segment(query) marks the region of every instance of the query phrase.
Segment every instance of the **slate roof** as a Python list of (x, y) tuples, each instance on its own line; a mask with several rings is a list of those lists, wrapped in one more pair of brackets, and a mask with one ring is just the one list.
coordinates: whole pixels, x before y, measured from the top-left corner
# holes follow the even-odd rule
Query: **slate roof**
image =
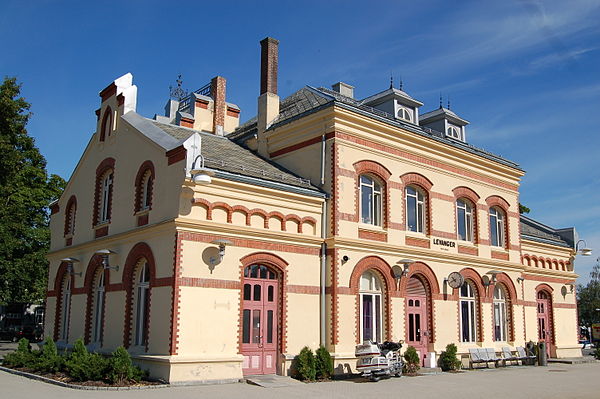
[[(521, 169), (518, 164), (504, 158), (469, 144), (447, 137), (444, 133), (397, 119), (391, 114), (366, 105), (363, 100), (357, 100), (323, 87), (317, 88), (305, 86), (280, 102), (280, 113), (271, 125), (268, 130), (274, 129), (299, 118), (318, 111), (324, 108), (336, 105), (345, 108), (358, 112), (368, 117), (374, 118), (395, 126), (401, 127), (412, 132), (461, 149), (516, 169)], [(257, 133), (255, 117), (239, 127), (227, 136), (232, 140), (240, 142)]]
[(201, 151), (204, 158), (206, 167), (212, 169), (239, 176), (244, 176), (291, 186), (297, 187), (317, 193), (323, 193), (320, 189), (311, 184), (309, 180), (300, 177), (280, 166), (263, 158), (229, 139), (228, 137), (218, 136), (212, 133), (199, 131), (184, 127), (159, 122), (145, 118), (132, 111), (122, 117), (148, 138), (168, 151), (179, 146), (186, 140), (195, 133), (199, 134), (202, 140)]
[(563, 237), (558, 230), (543, 224), (521, 214), (520, 219), (520, 230), (522, 238), (554, 245), (565, 247), (573, 247)]

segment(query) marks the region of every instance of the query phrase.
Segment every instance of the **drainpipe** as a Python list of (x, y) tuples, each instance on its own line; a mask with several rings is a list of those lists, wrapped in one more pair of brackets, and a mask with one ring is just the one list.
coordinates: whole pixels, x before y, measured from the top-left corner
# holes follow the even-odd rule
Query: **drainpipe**
[(326, 139), (325, 134), (323, 134), (321, 140), (321, 186), (323, 186), (325, 182), (325, 169), (326, 143)]
[(327, 245), (324, 241), (326, 237), (327, 213), (327, 200), (325, 200), (322, 206), (322, 226), (321, 233), (323, 241), (321, 245), (320, 274), (320, 346), (326, 346), (326, 298), (325, 294), (326, 278)]

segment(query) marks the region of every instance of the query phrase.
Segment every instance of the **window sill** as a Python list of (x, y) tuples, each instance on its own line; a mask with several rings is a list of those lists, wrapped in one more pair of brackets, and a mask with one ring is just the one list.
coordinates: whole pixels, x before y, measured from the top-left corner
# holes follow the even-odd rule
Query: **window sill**
[(358, 226), (359, 229), (362, 230), (367, 230), (375, 232), (384, 233), (386, 232), (386, 229), (385, 229), (381, 226), (364, 223), (360, 222)]
[(93, 228), (97, 230), (98, 229), (105, 227), (109, 225), (111, 221), (109, 220), (105, 221), (100, 222), (93, 226)]
[(429, 239), (430, 237), (430, 236), (424, 233), (419, 232), (415, 232), (408, 230), (406, 230), (405, 233), (407, 237), (409, 237), (419, 239)]
[(149, 212), (150, 214), (151, 208), (149, 207), (144, 209), (139, 210), (134, 213), (134, 216), (140, 216), (147, 215)]

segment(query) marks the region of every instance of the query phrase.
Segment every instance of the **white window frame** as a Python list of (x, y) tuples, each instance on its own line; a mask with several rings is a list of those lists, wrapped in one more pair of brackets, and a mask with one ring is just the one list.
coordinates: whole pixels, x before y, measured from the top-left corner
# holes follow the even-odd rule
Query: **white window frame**
[(149, 266), (146, 260), (140, 263), (140, 264), (136, 286), (136, 314), (135, 323), (134, 346), (142, 346), (145, 344), (144, 339), (146, 332), (147, 316), (146, 309), (150, 286), (149, 285)]
[[(425, 233), (426, 215), (427, 211), (425, 205), (425, 195), (420, 188), (410, 185), (405, 188), (405, 193), (406, 201), (405, 199), (406, 213), (406, 230), (414, 232)], [(409, 226), (409, 213), (413, 214), (414, 218), (416, 222), (416, 226)], [(411, 211), (409, 207), (409, 199), (413, 199), (415, 203), (415, 209)], [(409, 190), (413, 190), (415, 193), (409, 193)]]
[[(493, 313), (494, 317), (494, 340), (500, 342), (507, 342), (508, 332), (507, 304), (506, 293), (504, 289), (500, 286), (496, 285), (494, 289), (493, 307), (494, 311)], [(496, 332), (497, 328), (499, 329), (499, 337)]]
[[(362, 274), (359, 281), (360, 325), (360, 341), (362, 342), (369, 338), (373, 342), (383, 342), (383, 296), (380, 279), (375, 273), (369, 270)], [(372, 324), (371, 325), (372, 337), (365, 337), (364, 313), (366, 309), (365, 307), (366, 297), (370, 297), (371, 301), (370, 305), (371, 319)], [(368, 279), (367, 287), (364, 286), (365, 279)]]
[[(477, 308), (477, 296), (476, 291), (471, 282), (465, 282), (464, 285), (459, 290), (460, 300), (459, 298), (460, 314), (460, 342), (477, 342), (478, 319)], [(465, 318), (463, 314), (463, 303), (466, 304), (467, 310), (466, 321), (466, 325), (464, 324)], [(463, 288), (465, 289), (467, 295), (463, 295)], [(467, 339), (465, 341), (465, 328), (466, 330)]]
[[(474, 233), (473, 214), (473, 207), (470, 202), (466, 200), (461, 198), (456, 201), (456, 205), (457, 225), (457, 238), (462, 241), (473, 242)], [(461, 225), (460, 220), (462, 219), (462, 223), (465, 229), (462, 233), (460, 227)], [(460, 211), (462, 210), (464, 214), (461, 219)]]
[(100, 269), (95, 288), (93, 296), (94, 300), (94, 310), (92, 342), (97, 343), (101, 342), (102, 334), (103, 320), (104, 316), (105, 296), (104, 274), (104, 270)]
[(397, 111), (397, 116), (398, 118), (412, 123), (413, 122), (413, 118), (414, 112), (413, 110), (407, 107), (401, 106), (400, 105)]
[[(499, 247), (505, 247), (505, 225), (504, 220), (505, 216), (504, 212), (500, 209), (496, 207), (491, 207), (489, 211), (490, 231), (490, 242), (492, 246)], [(493, 236), (494, 228), (496, 231), (496, 237)]]
[(464, 141), (462, 134), (462, 130), (460, 127), (450, 124), (448, 124), (446, 131), (446, 136), (462, 141)]
[(113, 182), (113, 172), (114, 171), (110, 170), (103, 175), (101, 183), (101, 193), (100, 216), (100, 223), (110, 222), (109, 208), (111, 199), (111, 193)]
[(64, 287), (63, 289), (61, 301), (62, 308), (61, 321), (61, 326), (60, 339), (68, 342), (68, 336), (70, 319), (71, 303), (71, 276), (67, 274), (65, 278), (66, 281), (62, 283)]
[[(360, 215), (360, 219), (362, 223), (377, 226), (381, 226), (382, 222), (383, 204), (382, 185), (374, 178), (369, 175), (361, 175), (359, 179)], [(363, 197), (365, 192), (369, 196), (369, 201), (366, 205)], [(363, 217), (365, 208), (367, 206), (368, 218)]]

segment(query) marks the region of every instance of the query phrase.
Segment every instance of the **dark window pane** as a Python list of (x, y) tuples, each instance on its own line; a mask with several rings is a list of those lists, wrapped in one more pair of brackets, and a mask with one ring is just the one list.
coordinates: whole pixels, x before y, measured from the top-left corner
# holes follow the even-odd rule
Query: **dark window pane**
[(466, 235), (465, 214), (465, 210), (460, 208), (459, 208), (457, 212), (458, 230), (458, 238), (461, 240), (465, 240), (467, 239)]
[(258, 276), (258, 267), (257, 265), (253, 265), (251, 268), (250, 277), (253, 278), (257, 278)]
[(261, 287), (259, 284), (255, 284), (257, 285), (254, 285), (254, 291), (253, 300), (256, 301), (260, 301), (261, 299)]
[(421, 331), (420, 314), (415, 314), (415, 319), (416, 337), (416, 341), (420, 342), (421, 338)]
[(270, 285), (268, 287), (268, 300), (269, 302), (273, 302), (274, 298), (274, 287)]
[(363, 295), (363, 340), (373, 340), (373, 336), (372, 323), (373, 319), (372, 310), (372, 295)]
[(267, 313), (267, 343), (272, 343), (273, 341), (273, 316), (274, 312), (272, 310), (268, 310)]
[(251, 329), (250, 322), (250, 310), (244, 310), (243, 313), (243, 343), (250, 343), (250, 333)]
[(267, 268), (264, 266), (260, 266), (260, 278), (262, 279), (266, 279), (267, 277)]
[(415, 197), (407, 197), (407, 227), (409, 231), (413, 231), (416, 232), (417, 230), (417, 208), (416, 201)]
[(252, 324), (252, 343), (260, 343), (260, 310), (255, 310), (253, 311)]
[(420, 300), (415, 300), (415, 306), (418, 307), (420, 306)]
[(243, 295), (244, 300), (250, 300), (251, 298), (251, 285), (249, 284), (244, 284), (244, 297)]
[(267, 278), (272, 279), (276, 279), (275, 273), (274, 272), (269, 270), (269, 277)]
[(410, 342), (414, 342), (415, 335), (414, 334), (414, 314), (410, 313), (412, 314), (409, 314), (409, 340)]

